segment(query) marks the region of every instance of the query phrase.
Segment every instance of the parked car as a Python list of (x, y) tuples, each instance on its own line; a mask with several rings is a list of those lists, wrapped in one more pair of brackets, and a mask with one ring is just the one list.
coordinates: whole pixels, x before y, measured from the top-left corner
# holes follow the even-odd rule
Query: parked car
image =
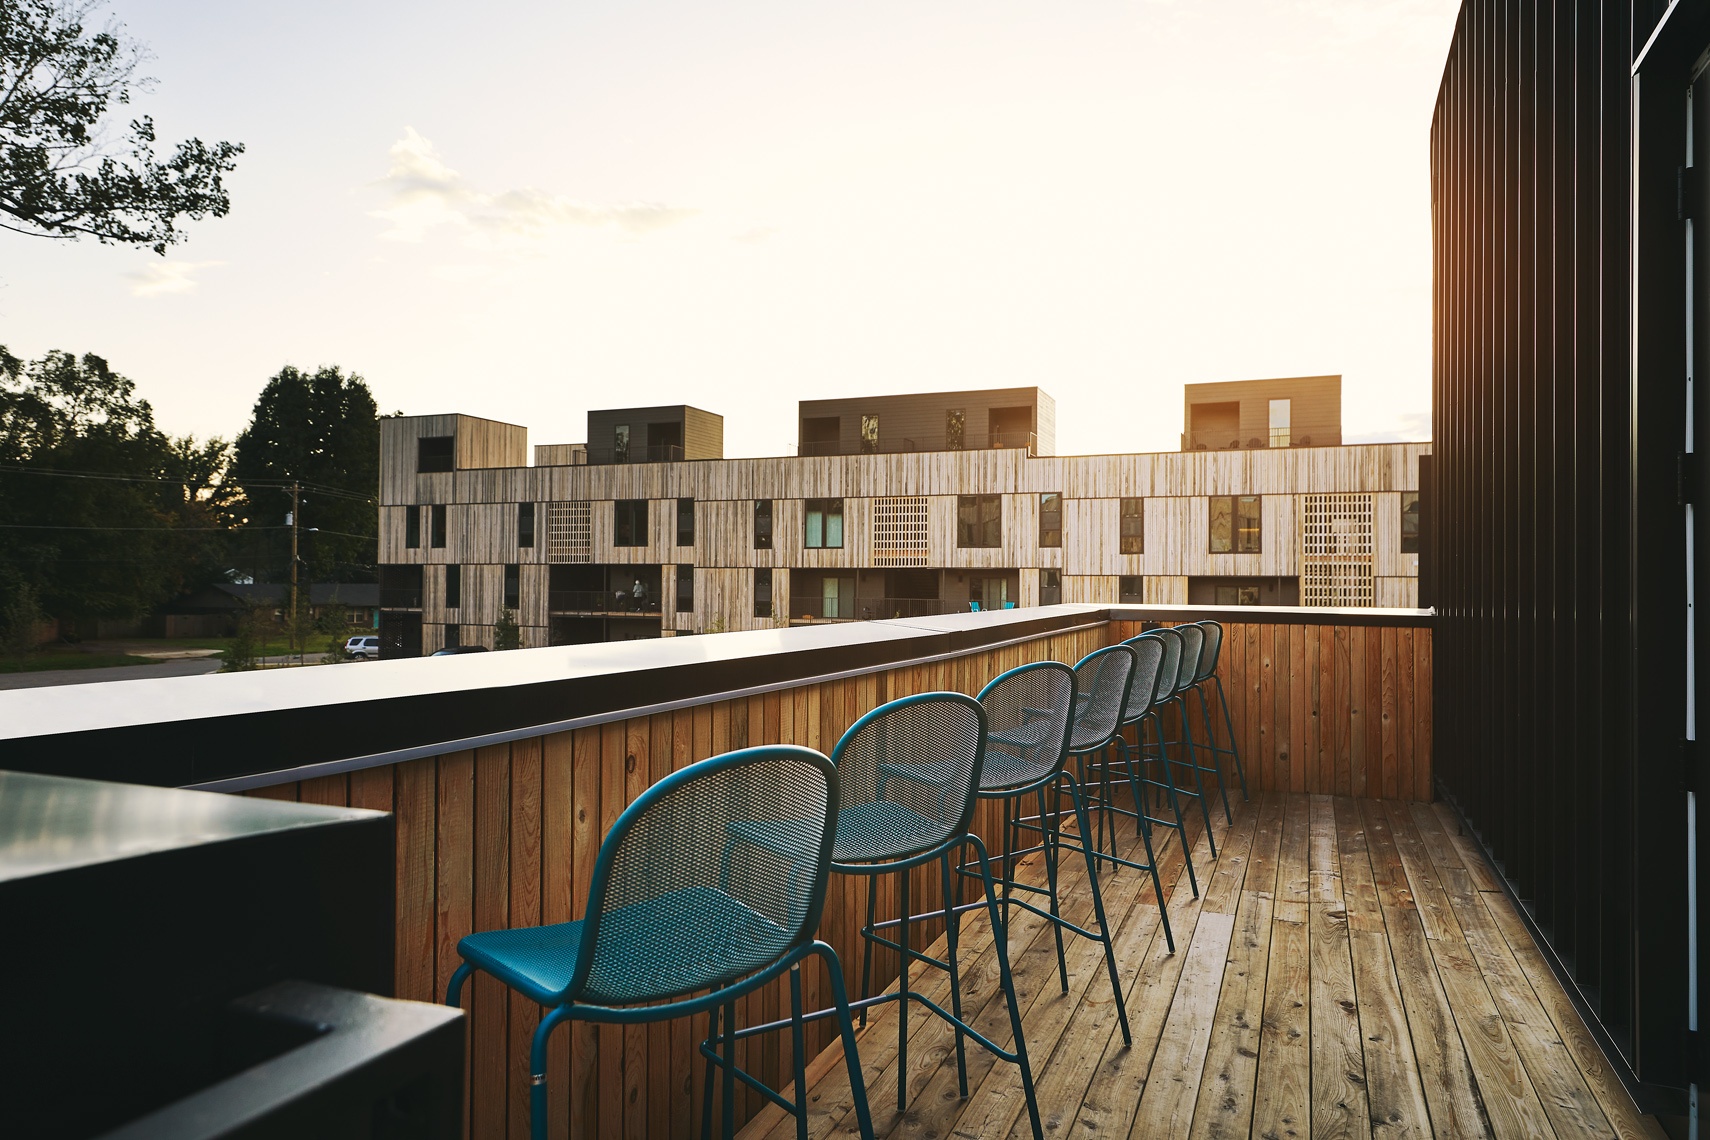
[(353, 636), (348, 639), (344, 647), (344, 651), (347, 656), (355, 660), (378, 659), (380, 655), (379, 636)]
[(446, 656), (482, 652), (488, 652), (488, 648), (480, 645), (463, 645), (444, 647), (435, 651), (429, 656)]

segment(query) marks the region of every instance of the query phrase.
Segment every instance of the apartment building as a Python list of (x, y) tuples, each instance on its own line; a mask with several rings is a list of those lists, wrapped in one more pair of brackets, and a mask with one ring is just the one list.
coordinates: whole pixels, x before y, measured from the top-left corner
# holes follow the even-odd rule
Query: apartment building
[[(1429, 444), (1304, 445), (1298, 437), (1262, 436), (1263, 446), (1175, 453), (1053, 456), (1054, 404), (1037, 388), (802, 402), (796, 457), (722, 459), (722, 419), (694, 408), (590, 411), (587, 444), (541, 445), (529, 465), (526, 428), (462, 415), (394, 417), (381, 422), (381, 631), (393, 656), (429, 652), (443, 645), (491, 643), (494, 623), (504, 608), (515, 613), (526, 647), (1070, 602), (1411, 606), (1417, 604), (1419, 459)], [(1266, 417), (1287, 381), (1238, 382), (1227, 387), (1240, 407), (1242, 383), (1262, 383)], [(1333, 435), (1339, 439), (1339, 377)]]

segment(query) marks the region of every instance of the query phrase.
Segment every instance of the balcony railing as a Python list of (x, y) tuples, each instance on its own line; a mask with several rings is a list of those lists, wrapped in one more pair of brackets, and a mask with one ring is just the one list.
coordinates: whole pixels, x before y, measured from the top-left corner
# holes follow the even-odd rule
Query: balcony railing
[(645, 445), (633, 444), (625, 449), (620, 450), (612, 446), (597, 447), (590, 445), (587, 450), (586, 464), (593, 465), (630, 464), (682, 461), (685, 457), (682, 445), (673, 444), (659, 445)]
[[(827, 751), (858, 716), (888, 699), (927, 689), (975, 692), (997, 673), (1028, 660), (1074, 660), (1156, 624), (1217, 617), (1226, 624), (1220, 675), (1229, 694), (1250, 790), (1429, 799), (1431, 787), (1430, 619), (1419, 611), (1065, 605), (1023, 610), (946, 614), (826, 627), (387, 662), (256, 677), (242, 674), (0, 694), (0, 753), (12, 768), (388, 809), (396, 818), (395, 995), (440, 1001), (459, 937), (478, 927), (568, 922), (577, 916), (602, 835), (638, 791), (692, 761), (745, 745), (792, 741)], [(653, 1131), (654, 1120), (697, 1111), (692, 1050), (679, 1054), (670, 1035), (559, 1034), (548, 1077), (555, 1121), (572, 1105), (588, 1135)], [(530, 1034), (539, 1011), (491, 986), (465, 991), (473, 1027), (472, 1136), (495, 1136), (527, 1106), (527, 1077), (518, 1066), (482, 1063)], [(834, 875), (821, 933), (855, 969), (865, 901), (852, 880)], [(1001, 851), (1001, 816), (987, 803), (974, 822), (994, 852)], [(781, 1087), (790, 1077), (755, 1052), (758, 1075)], [(829, 1022), (809, 1025), (810, 1052), (829, 1044)], [(1203, 968), (1222, 974), (1225, 950), (1207, 943)], [(961, 609), (941, 600), (884, 599), (879, 604)], [(788, 1009), (787, 982), (755, 999)], [(601, 1096), (607, 1070), (635, 1095)], [(1123, 871), (1111, 877), (1133, 899), (1140, 879)], [(601, 591), (557, 591), (559, 602), (577, 604)], [(823, 976), (804, 977), (810, 1005), (823, 993)], [(1034, 1065), (1049, 1090), (1049, 1049), (1041, 1048)], [(895, 977), (894, 957), (880, 957), (874, 979)], [(1162, 962), (1198, 962), (1190, 942)], [(1179, 883), (1170, 908), (1199, 907)], [(1103, 975), (1096, 964), (1071, 971), (1090, 995), (1084, 979)], [(1206, 861), (1200, 892), (1222, 891)], [(1132, 903), (1136, 914), (1157, 912), (1148, 892)], [(1212, 806), (1220, 852), (1227, 824)], [(895, 897), (885, 897), (878, 917), (894, 917)], [(1055, 978), (1054, 950), (1036, 961)], [(979, 946), (973, 920), (964, 947)], [(623, 1057), (601, 1055), (615, 1040)]]
[(953, 446), (947, 436), (927, 438), (905, 437), (899, 440), (882, 440), (876, 445), (871, 446), (860, 440), (804, 441), (798, 445), (797, 454), (802, 457), (868, 454), (889, 454), (931, 451), (1025, 448), (1030, 456), (1037, 454), (1037, 434), (1030, 431), (992, 433), (983, 437), (969, 433), (964, 435), (960, 446)]
[(609, 590), (551, 590), (548, 595), (548, 609), (553, 614), (596, 614), (601, 615), (624, 614), (659, 614), (661, 609), (658, 596), (649, 596), (637, 601), (629, 590)]
[[(1207, 450), (1263, 450), (1273, 446), (1268, 435), (1241, 437), (1237, 431), (1205, 431), (1182, 434), (1182, 451)], [(1291, 436), (1288, 444), (1277, 444), (1274, 446), (1312, 447), (1311, 435)]]
[(419, 609), (423, 607), (421, 587), (393, 587), (381, 586), (379, 594), (379, 603), (381, 609)]
[(869, 597), (829, 599), (817, 596), (794, 596), (789, 605), (791, 620), (835, 621), (878, 620), (924, 617), (967, 611), (967, 604), (934, 599)]

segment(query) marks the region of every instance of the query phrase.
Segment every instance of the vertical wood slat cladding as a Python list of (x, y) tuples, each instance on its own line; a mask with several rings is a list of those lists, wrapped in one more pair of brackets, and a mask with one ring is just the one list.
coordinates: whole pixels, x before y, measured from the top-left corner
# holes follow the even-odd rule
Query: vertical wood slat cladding
[[(257, 791), (253, 794), (392, 810), (397, 816), (396, 996), (438, 1002), (457, 962), (456, 941), (471, 930), (562, 922), (581, 917), (599, 843), (618, 816), (647, 786), (699, 759), (758, 743), (798, 743), (827, 752), (859, 715), (896, 696), (943, 688), (973, 694), (1001, 671), (1032, 660), (1076, 661), (1087, 652), (1141, 632), (1139, 622), (1121, 622), (952, 659), (731, 700)], [(1331, 791), (1338, 771), (1364, 780), (1368, 795), (1429, 799), (1429, 630), (1228, 623), (1221, 665), (1251, 790)], [(702, 1069), (697, 1050), (704, 1023), (634, 1028), (570, 1026), (555, 1034), (548, 1061), (551, 1135), (675, 1135), (698, 1114)], [(470, 1135), (479, 1138), (527, 1136), (528, 1047), (541, 1010), (479, 977), (464, 993), (470, 1016)], [(859, 967), (858, 929), (865, 916), (865, 882), (834, 876), (820, 936), (838, 949), (850, 978)], [(1305, 645), (1316, 644), (1322, 631), (1342, 646), (1355, 631), (1371, 646), (1396, 645), (1394, 666), (1375, 648), (1361, 672), (1327, 650), (1325, 694), (1343, 691), (1347, 699), (1325, 705), (1302, 684)], [(787, 1039), (752, 1043), (749, 1064), (779, 1087), (789, 1081)], [(748, 1019), (771, 1018), (788, 1009), (787, 981), (748, 1002)], [(816, 960), (803, 976), (807, 1002), (815, 1009), (829, 998), (828, 980)], [(910, 887), (917, 912), (939, 904), (937, 876), (921, 873)], [(1358, 770), (1347, 725), (1357, 714), (1385, 725), (1368, 731)], [(983, 805), (975, 825), (996, 852), (996, 805)], [(831, 1042), (832, 1025), (824, 1020), (807, 1028), (810, 1057)], [(895, 887), (879, 884), (881, 917), (895, 913)], [(1393, 790), (1381, 765), (1392, 738), (1397, 766)], [(877, 955), (877, 977), (894, 977), (895, 955)], [(1323, 721), (1323, 768), (1302, 741), (1318, 741)], [(942, 932), (933, 923), (921, 923), (922, 947)], [(746, 1094), (739, 1108), (744, 1117), (759, 1106)], [(1421, 678), (1419, 692), (1402, 691), (1407, 682)]]
[[(1431, 629), (1410, 628), (1224, 622), (1225, 642), (1218, 669), (1229, 701), (1249, 790), (1290, 791), (1429, 802), (1432, 797), (1430, 729), (1431, 695), (1428, 686), (1432, 648)], [(1142, 633), (1142, 622), (1112, 621), (1107, 642), (1113, 644)], [(1211, 707), (1217, 744), (1227, 746), (1227, 735), (1214, 699)], [(1192, 702), (1195, 728), (1199, 732), (1198, 703)]]

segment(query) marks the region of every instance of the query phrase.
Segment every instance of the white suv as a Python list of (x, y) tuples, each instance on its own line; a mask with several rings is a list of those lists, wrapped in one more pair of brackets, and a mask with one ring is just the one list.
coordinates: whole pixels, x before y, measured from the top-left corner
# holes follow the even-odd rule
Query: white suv
[(347, 656), (355, 660), (378, 659), (380, 652), (380, 640), (378, 636), (353, 636), (346, 641), (344, 649)]

